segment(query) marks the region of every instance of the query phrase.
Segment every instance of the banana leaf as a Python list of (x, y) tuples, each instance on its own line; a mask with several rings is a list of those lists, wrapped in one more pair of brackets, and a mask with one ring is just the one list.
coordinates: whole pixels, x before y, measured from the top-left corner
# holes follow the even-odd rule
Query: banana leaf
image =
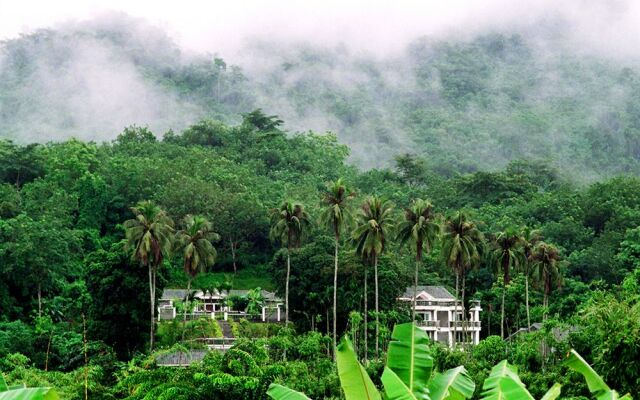
[(510, 365), (505, 359), (492, 368), (489, 376), (485, 381), (483, 387), (482, 400), (534, 400), (534, 399), (521, 381), (518, 375), (515, 367)]
[(429, 393), (428, 384), (433, 368), (433, 361), (428, 347), (429, 339), (425, 332), (418, 328), (412, 323), (398, 324), (393, 328), (392, 340), (389, 344), (387, 359), (387, 365), (404, 384), (412, 392), (416, 399), (429, 399)]
[(272, 383), (269, 387), (267, 393), (272, 399), (277, 400), (310, 400), (307, 396), (299, 392), (286, 387), (281, 385)]
[(475, 384), (468, 374), (463, 365), (455, 368), (448, 370), (443, 373), (435, 373), (429, 384), (429, 395), (431, 400), (464, 400), (472, 397), (475, 390)]
[(386, 395), (385, 399), (388, 400), (419, 400), (409, 389), (404, 383), (400, 377), (392, 371), (389, 367), (385, 367), (381, 380), (384, 386), (385, 394)]
[(345, 338), (338, 347), (336, 357), (337, 367), (341, 385), (345, 395), (346, 400), (381, 400), (380, 394), (363, 367), (357, 359), (349, 340)]
[(591, 393), (595, 395), (598, 400), (632, 399), (630, 395), (626, 395), (622, 397), (614, 390), (610, 389), (603, 379), (576, 351), (572, 349), (566, 361), (565, 362), (568, 367), (583, 375), (584, 378)]
[(554, 400), (560, 396), (561, 392), (561, 388), (562, 384), (556, 383), (552, 386), (552, 388), (548, 390), (542, 398), (541, 400)]
[(9, 387), (1, 374), (0, 375), (0, 400), (60, 400), (53, 388), (26, 388), (22, 386)]

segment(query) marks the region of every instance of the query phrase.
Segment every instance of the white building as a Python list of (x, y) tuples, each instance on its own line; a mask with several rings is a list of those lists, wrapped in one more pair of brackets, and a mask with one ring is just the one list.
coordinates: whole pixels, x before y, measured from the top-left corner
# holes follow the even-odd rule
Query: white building
[[(247, 314), (245, 310), (238, 310), (228, 304), (225, 300), (229, 297), (246, 297), (249, 291), (247, 290), (233, 290), (221, 292), (215, 289), (213, 293), (197, 290), (192, 292), (192, 297), (195, 302), (195, 306), (192, 312), (188, 313), (188, 318), (207, 317), (220, 320), (226, 320), (230, 317), (239, 318), (247, 318), (260, 320), (264, 322), (280, 322), (284, 317), (283, 301), (275, 295), (275, 293), (264, 290), (261, 291), (263, 302), (260, 315), (253, 315)], [(158, 320), (171, 320), (177, 317), (176, 303), (185, 299), (187, 295), (187, 289), (165, 289), (163, 292), (158, 304)]]
[[(446, 344), (453, 348), (454, 338), (456, 343), (478, 344), (480, 340), (480, 333), (481, 329), (480, 316), (481, 309), (479, 301), (472, 301), (466, 323), (462, 319), (463, 312), (462, 305), (446, 288), (439, 286), (417, 286), (416, 313), (417, 325), (428, 334), (431, 339)], [(408, 302), (411, 309), (413, 302), (413, 287), (409, 287), (398, 300)]]

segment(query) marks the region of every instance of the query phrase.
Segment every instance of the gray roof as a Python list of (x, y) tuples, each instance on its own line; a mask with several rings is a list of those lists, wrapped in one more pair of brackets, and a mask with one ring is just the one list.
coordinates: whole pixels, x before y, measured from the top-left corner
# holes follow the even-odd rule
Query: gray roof
[(192, 350), (188, 352), (183, 352), (179, 351), (157, 355), (156, 360), (157, 364), (161, 366), (187, 366), (193, 363), (202, 361), (206, 354), (207, 354), (208, 350)]
[[(163, 300), (184, 299), (187, 293), (187, 289), (164, 289), (161, 298)], [(265, 290), (261, 290), (261, 293), (265, 300), (270, 301), (280, 301), (280, 299), (276, 296), (274, 292), (267, 291)], [(250, 290), (244, 290), (234, 289), (229, 291), (229, 296), (246, 296)], [(214, 298), (219, 297), (226, 297), (226, 292), (223, 292), (214, 296)], [(208, 299), (208, 295), (204, 297)]]
[[(455, 300), (455, 297), (445, 288), (441, 286), (417, 286), (417, 293), (419, 294), (424, 291), (434, 298), (441, 300)], [(405, 292), (402, 296), (404, 298), (413, 298), (413, 287), (408, 287)]]
[(187, 289), (164, 289), (161, 298), (163, 300), (184, 299), (187, 293)]

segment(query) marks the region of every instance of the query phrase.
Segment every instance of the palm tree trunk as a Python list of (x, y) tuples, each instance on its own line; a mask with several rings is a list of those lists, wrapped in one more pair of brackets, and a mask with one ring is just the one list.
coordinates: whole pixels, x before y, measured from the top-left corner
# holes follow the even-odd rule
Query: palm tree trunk
[(155, 294), (154, 285), (153, 268), (150, 264), (148, 267), (149, 278), (150, 298), (150, 352), (154, 351), (153, 350), (154, 340), (154, 327), (155, 319), (154, 321), (155, 309)]
[(334, 269), (333, 290), (333, 356), (334, 362), (336, 358), (337, 338), (337, 287), (338, 265), (339, 239), (336, 235), (335, 242)]
[(289, 316), (289, 291), (290, 269), (290, 248), (288, 248), (287, 251), (287, 269), (286, 273), (285, 296), (285, 326), (287, 326), (288, 328)]
[(366, 262), (364, 264), (364, 361), (366, 366), (368, 356), (368, 317), (367, 290), (368, 270)]
[(525, 276), (525, 302), (526, 306), (527, 322), (527, 331), (529, 331), (531, 324), (530, 320), (529, 301), (529, 297), (528, 276)]
[(42, 282), (38, 281), (37, 287), (37, 291), (38, 309), (38, 317), (41, 317), (42, 315), (42, 300), (41, 283)]
[(505, 307), (505, 298), (506, 286), (504, 283), (504, 279), (503, 282), (502, 294), (501, 309), (501, 322), (500, 326), (501, 338), (503, 339), (505, 338), (504, 333), (504, 327)]
[(415, 323), (416, 319), (415, 315), (416, 313), (417, 301), (416, 296), (417, 298), (418, 275), (419, 269), (419, 260), (417, 256), (416, 258), (415, 273), (414, 280), (413, 297), (412, 318), (412, 323), (416, 324)]
[(183, 342), (185, 336), (187, 317), (187, 310), (188, 300), (190, 295), (191, 281), (192, 280), (191, 276), (189, 276), (188, 281), (187, 290), (184, 302), (183, 322), (182, 339)]
[(374, 267), (375, 289), (375, 301), (376, 323), (376, 341), (375, 345), (376, 359), (379, 359), (379, 301), (378, 278), (378, 259), (377, 254), (374, 258)]
[(465, 307), (465, 293), (466, 279), (466, 275), (464, 271), (462, 274), (462, 288), (461, 303), (463, 320), (462, 325), (462, 329), (463, 347), (467, 347), (466, 346), (468, 342), (467, 337), (467, 331), (466, 327), (467, 323), (467, 313)]
[(455, 293), (456, 300), (455, 298), (454, 314), (452, 320), (451, 322), (450, 320), (450, 326), (451, 326), (453, 330), (452, 339), (452, 344), (454, 348), (455, 348), (457, 340), (456, 341), (457, 327), (456, 325), (457, 321), (458, 302), (459, 296), (459, 270), (457, 270), (456, 273), (456, 285), (455, 289), (456, 295)]
[(50, 352), (51, 345), (53, 333), (54, 332), (53, 327), (50, 331), (47, 347), (45, 361), (45, 369), (44, 367), (45, 372), (48, 371), (48, 364)]
[(546, 321), (547, 319), (548, 298), (548, 293), (546, 289), (545, 289), (544, 293), (543, 302), (543, 310), (544, 308), (543, 317), (543, 321)]
[(230, 244), (232, 256), (232, 261), (233, 265), (234, 275), (236, 274), (237, 270), (236, 260), (235, 243), (230, 238)]

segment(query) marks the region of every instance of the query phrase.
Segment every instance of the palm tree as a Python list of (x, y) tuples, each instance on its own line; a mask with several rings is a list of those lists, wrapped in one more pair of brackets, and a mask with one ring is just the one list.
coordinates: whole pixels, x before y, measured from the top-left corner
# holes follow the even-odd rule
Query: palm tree
[(335, 242), (334, 267), (333, 294), (333, 339), (334, 349), (333, 353), (335, 361), (335, 349), (337, 345), (337, 290), (338, 260), (339, 244), (340, 238), (343, 228), (351, 223), (352, 217), (348, 207), (348, 203), (356, 194), (348, 190), (347, 186), (343, 182), (341, 178), (336, 181), (331, 182), (327, 185), (327, 189), (323, 197), (323, 201), (324, 211), (321, 216), (322, 223), (331, 230), (334, 236)]
[[(393, 207), (392, 203), (372, 196), (366, 199), (362, 206), (358, 217), (359, 223), (353, 233), (353, 239), (355, 243), (356, 253), (362, 256), (365, 261), (372, 262), (374, 266), (375, 296), (376, 326), (376, 358), (379, 358), (379, 302), (378, 279), (378, 257), (385, 249), (387, 235), (392, 228), (393, 224), (393, 217), (392, 215)], [(366, 301), (367, 295), (366, 287), (367, 275), (367, 270), (365, 264), (365, 322), (365, 358), (366, 360), (367, 345), (366, 341), (367, 335), (367, 305)]]
[(503, 277), (502, 299), (501, 308), (501, 338), (504, 339), (505, 299), (506, 288), (510, 282), (510, 271), (512, 267), (515, 268), (519, 267), (521, 259), (522, 247), (520, 246), (522, 241), (520, 234), (515, 228), (509, 227), (496, 235), (495, 242), (495, 249), (493, 250), (492, 257), (493, 264), (499, 274), (501, 273)]
[(151, 201), (143, 201), (131, 208), (135, 218), (124, 221), (127, 249), (132, 250), (132, 258), (136, 260), (143, 266), (148, 267), (149, 279), (151, 320), (150, 335), (150, 351), (153, 351), (154, 339), (155, 311), (156, 281), (157, 270), (166, 256), (170, 254), (173, 241), (173, 222), (161, 208)]
[[(185, 225), (185, 229), (179, 231), (176, 235), (176, 240), (177, 250), (182, 252), (183, 262), (183, 268), (188, 277), (187, 294), (191, 292), (191, 283), (198, 273), (202, 272), (214, 265), (217, 253), (211, 241), (216, 241), (220, 239), (219, 235), (213, 231), (213, 226), (207, 219), (201, 216), (195, 216), (187, 215), (184, 220)], [(184, 313), (184, 319), (183, 323), (186, 324), (186, 307)]]
[[(444, 233), (442, 241), (442, 255), (446, 263), (456, 273), (456, 298), (460, 295), (459, 283), (462, 279), (462, 296), (461, 296), (463, 320), (463, 328), (466, 321), (466, 317), (464, 309), (465, 283), (466, 272), (471, 268), (477, 266), (480, 260), (480, 252), (484, 239), (483, 235), (472, 221), (469, 221), (467, 216), (462, 212), (458, 212), (446, 220), (444, 226)], [(455, 307), (455, 316), (458, 317), (457, 309), (458, 303), (456, 299)], [(455, 343), (455, 333), (453, 339)]]
[(310, 225), (310, 218), (303, 205), (287, 200), (278, 208), (271, 211), (271, 225), (270, 236), (272, 240), (277, 241), (287, 248), (287, 265), (285, 291), (285, 324), (288, 325), (289, 317), (289, 291), (290, 269), (290, 261), (291, 249), (299, 247)]
[(538, 285), (543, 287), (543, 305), (544, 309), (543, 320), (547, 319), (548, 302), (549, 296), (553, 289), (553, 286), (560, 286), (562, 282), (559, 263), (560, 263), (560, 255), (558, 250), (554, 245), (541, 242), (534, 247), (531, 257), (533, 276)]
[(423, 252), (429, 252), (432, 248), (440, 233), (440, 227), (434, 219), (433, 208), (432, 204), (428, 201), (420, 199), (416, 199), (411, 206), (405, 210), (405, 221), (400, 224), (398, 234), (398, 238), (403, 245), (408, 243), (411, 248), (415, 249), (416, 253), (416, 260), (414, 282), (412, 321), (415, 321), (415, 316), (418, 279), (419, 269), (422, 259)]
[(541, 231), (525, 227), (520, 233), (522, 248), (522, 260), (520, 263), (520, 268), (525, 277), (525, 302), (527, 318), (527, 329), (530, 329), (531, 325), (529, 303), (529, 280), (531, 273), (530, 267), (532, 262), (531, 258), (534, 246), (542, 239)]

